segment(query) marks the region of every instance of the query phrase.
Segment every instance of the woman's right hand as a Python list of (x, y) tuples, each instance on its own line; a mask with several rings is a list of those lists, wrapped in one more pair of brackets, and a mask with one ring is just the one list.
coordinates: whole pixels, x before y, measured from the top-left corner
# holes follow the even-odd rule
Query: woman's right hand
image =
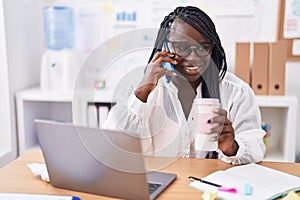
[(167, 69), (162, 68), (162, 63), (164, 62), (168, 62), (174, 65), (177, 65), (178, 63), (179, 62), (174, 59), (175, 55), (165, 51), (160, 51), (162, 52), (157, 52), (153, 57), (149, 64), (147, 65), (145, 73), (143, 78), (137, 89), (135, 90), (135, 94), (137, 98), (144, 102), (147, 102), (148, 95), (149, 95), (151, 91), (155, 88), (160, 78), (165, 75), (173, 76), (177, 76), (175, 72), (172, 72)]

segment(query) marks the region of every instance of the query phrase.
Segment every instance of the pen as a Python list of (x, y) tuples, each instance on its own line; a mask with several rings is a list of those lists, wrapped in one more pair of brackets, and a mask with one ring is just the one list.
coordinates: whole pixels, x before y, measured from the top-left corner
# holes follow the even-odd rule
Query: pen
[(221, 185), (207, 181), (204, 180), (193, 176), (188, 176), (188, 178), (190, 178), (194, 180), (202, 182), (210, 185), (218, 187), (223, 187)]

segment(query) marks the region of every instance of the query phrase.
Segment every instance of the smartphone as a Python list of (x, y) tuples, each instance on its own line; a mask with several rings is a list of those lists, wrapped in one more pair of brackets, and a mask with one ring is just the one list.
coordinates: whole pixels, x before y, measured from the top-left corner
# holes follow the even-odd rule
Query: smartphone
[[(168, 62), (163, 62), (162, 65), (163, 68), (167, 69), (172, 72), (174, 72), (174, 68), (173, 64), (172, 64)], [(168, 47), (165, 41), (163, 44), (163, 48), (164, 48), (166, 52), (170, 52)], [(167, 82), (168, 84), (171, 80), (172, 76), (168, 75), (165, 75)]]

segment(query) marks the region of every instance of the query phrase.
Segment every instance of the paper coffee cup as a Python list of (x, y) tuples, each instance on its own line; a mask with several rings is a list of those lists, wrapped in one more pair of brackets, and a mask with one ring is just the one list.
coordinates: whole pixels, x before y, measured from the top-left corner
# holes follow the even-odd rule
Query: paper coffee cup
[(193, 105), (193, 119), (195, 126), (194, 125), (195, 141), (195, 151), (216, 151), (218, 148), (218, 141), (216, 141), (216, 137), (218, 136), (218, 133), (213, 133), (207, 134), (206, 132), (216, 126), (218, 125), (216, 124), (209, 124), (208, 121), (210, 119), (217, 115), (213, 112), (214, 110), (219, 108), (220, 106), (219, 99), (204, 98), (202, 99), (198, 98), (200, 99), (195, 99)]

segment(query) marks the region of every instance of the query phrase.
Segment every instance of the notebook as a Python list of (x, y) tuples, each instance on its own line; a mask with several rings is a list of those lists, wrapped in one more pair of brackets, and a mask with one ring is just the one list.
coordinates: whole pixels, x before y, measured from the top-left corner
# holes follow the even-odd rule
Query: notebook
[[(267, 199), (269, 200), (276, 199), (291, 190), (298, 192), (300, 188), (300, 177), (295, 176), (276, 170), (260, 165), (253, 163), (245, 165), (237, 166), (224, 170), (217, 171), (203, 178), (203, 180), (219, 184), (223, 187), (233, 187), (237, 189), (237, 193), (231, 193), (218, 191), (218, 198), (222, 199), (239, 200), (251, 200), (256, 199), (263, 200)], [(201, 181), (190, 182), (190, 186), (203, 191), (211, 191), (212, 193), (216, 192), (219, 188), (200, 182)], [(251, 187), (251, 192), (246, 195), (245, 190), (246, 183)]]
[(38, 138), (43, 154), (49, 175), (50, 183), (55, 187), (63, 188), (72, 190), (125, 199), (136, 199), (140, 200), (147, 199), (154, 199), (167, 187), (176, 179), (176, 174), (148, 171), (145, 170), (144, 161), (144, 157), (141, 153), (141, 145), (139, 139), (122, 132), (104, 130), (100, 129), (73, 125), (74, 124), (42, 120), (35, 120), (35, 125)]

